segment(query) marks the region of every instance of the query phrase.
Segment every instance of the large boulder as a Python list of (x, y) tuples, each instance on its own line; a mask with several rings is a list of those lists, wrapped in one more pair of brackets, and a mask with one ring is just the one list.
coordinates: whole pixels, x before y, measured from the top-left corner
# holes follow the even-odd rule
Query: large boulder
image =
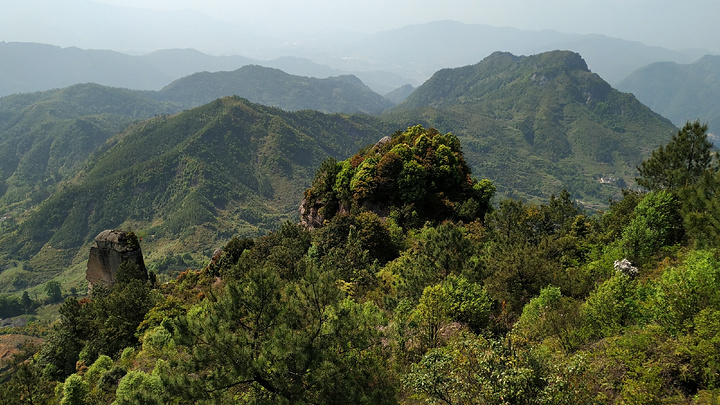
[(320, 214), (320, 209), (324, 207), (324, 202), (316, 200), (313, 204), (307, 198), (303, 198), (301, 202), (299, 210), (300, 212), (300, 223), (305, 229), (312, 230), (322, 227), (324, 220), (324, 216)]
[(115, 282), (115, 277), (120, 264), (126, 261), (131, 261), (138, 265), (141, 271), (147, 275), (147, 272), (138, 240), (134, 233), (117, 230), (106, 230), (95, 236), (95, 243), (90, 249), (89, 259), (87, 263), (86, 278), (89, 283), (89, 287), (91, 290), (94, 284), (101, 283), (111, 287)]

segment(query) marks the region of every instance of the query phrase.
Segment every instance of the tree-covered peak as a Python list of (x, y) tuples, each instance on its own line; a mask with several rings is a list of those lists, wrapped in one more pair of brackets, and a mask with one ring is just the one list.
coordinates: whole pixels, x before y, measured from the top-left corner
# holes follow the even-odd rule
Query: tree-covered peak
[[(573, 88), (582, 87), (596, 87), (600, 84), (606, 94), (611, 87), (598, 76), (590, 72), (585, 61), (579, 54), (569, 51), (552, 51), (530, 56), (518, 56), (505, 52), (495, 52), (476, 64), (457, 68), (440, 70), (395, 109), (416, 108), (425, 106), (446, 107), (463, 103), (487, 102), (497, 99), (512, 99), (524, 106), (522, 99), (525, 95), (536, 92), (550, 84), (552, 88), (562, 93), (566, 92), (577, 93)], [(581, 96), (578, 100), (585, 101)]]
[(235, 94), (247, 98), (253, 102), (277, 107), (291, 111), (310, 109), (327, 112), (378, 114), (394, 104), (370, 89), (358, 78), (350, 75), (324, 78), (309, 77), (289, 74), (277, 69), (248, 64), (234, 71), (211, 72), (200, 72), (174, 81), (155, 94), (158, 99), (180, 103), (185, 106), (192, 107), (207, 103), (217, 98)]
[(421, 226), (427, 221), (439, 221), (450, 219), (470, 221), (483, 217), (488, 210), (495, 188), (489, 180), (476, 181), (472, 179), (470, 169), (465, 161), (459, 139), (451, 133), (442, 134), (433, 128), (426, 129), (421, 126), (413, 126), (402, 132), (398, 131), (391, 137), (384, 137), (373, 146), (364, 149), (349, 159), (339, 162), (332, 160), (326, 160), (317, 172), (311, 188), (306, 190), (301, 209), (302, 222), (310, 228), (321, 227), (325, 220), (331, 220), (335, 215), (371, 211), (382, 217), (392, 217), (401, 225), (414, 227)]
[[(476, 172), (480, 171), (497, 185), (500, 194), (540, 202), (566, 188), (587, 206), (602, 208), (609, 198), (619, 196), (620, 188), (634, 185), (634, 167), (655, 147), (668, 139), (677, 129), (666, 119), (654, 113), (631, 95), (619, 92), (595, 73), (590, 72), (581, 56), (571, 51), (553, 51), (529, 56), (517, 56), (507, 53), (497, 52), (474, 65), (439, 71), (398, 105), (383, 115), (383, 119), (402, 125), (420, 124), (446, 132), (451, 131), (462, 140), (467, 161)], [(613, 184), (598, 182), (603, 178), (615, 179)]]

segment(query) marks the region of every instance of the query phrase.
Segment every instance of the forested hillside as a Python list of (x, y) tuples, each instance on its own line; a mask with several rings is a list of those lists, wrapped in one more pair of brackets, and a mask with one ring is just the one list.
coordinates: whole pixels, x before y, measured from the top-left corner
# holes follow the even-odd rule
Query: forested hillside
[(14, 95), (0, 98), (0, 213), (10, 217), (15, 217), (52, 194), (60, 182), (70, 179), (85, 163), (87, 158), (109, 139), (134, 121), (159, 115), (176, 113), (179, 109), (175, 104), (158, 102), (148, 98), (141, 92), (89, 84), (82, 84), (66, 88), (38, 93)]
[(505, 198), (490, 206), (493, 184), (472, 177), (457, 137), (417, 126), (397, 133), (343, 161), (328, 160), (320, 165), (302, 203), (324, 217), (313, 229), (287, 222), (277, 230), (254, 238), (233, 238), (207, 267), (185, 271), (174, 281), (158, 286), (131, 265), (122, 265), (114, 286), (96, 288), (88, 298), (68, 297), (60, 308), (60, 320), (51, 327), (35, 326), (24, 331), (46, 338), (41, 346), (26, 345), (5, 365), (0, 392), (0, 403), (174, 404), (217, 403), (394, 403), (547, 404), (632, 403), (714, 404), (719, 400), (720, 298), (719, 216), (720, 163), (706, 138), (707, 127), (691, 122), (641, 164), (636, 176), (646, 191), (628, 191), (602, 215), (588, 216), (565, 191), (540, 205)]
[[(37, 284), (67, 269), (71, 263), (87, 260), (82, 255), (76, 258), (77, 251), (105, 228), (131, 227), (146, 235), (146, 241), (173, 245), (171, 251), (185, 250), (192, 252), (212, 251), (217, 240), (223, 243), (233, 235), (251, 236), (266, 232), (285, 220), (297, 217), (298, 197), (310, 182), (315, 167), (328, 156), (343, 157), (360, 147), (375, 141), (391, 130), (390, 126), (363, 116), (328, 115), (313, 111), (290, 112), (258, 105), (236, 97), (219, 99), (207, 105), (172, 116), (161, 116), (132, 125), (108, 141), (75, 178), (36, 207), (15, 221), (4, 221), (0, 243), (1, 261), (5, 270), (0, 275), (5, 289), (16, 289)], [(30, 265), (22, 269), (19, 260), (27, 261)]]
[(250, 66), (233, 72), (201, 73), (173, 82), (160, 92), (131, 90), (107, 87), (89, 83), (49, 91), (25, 94), (18, 94), (0, 98), (0, 212), (4, 216), (14, 217), (37, 204), (52, 194), (57, 184), (72, 177), (105, 142), (132, 122), (160, 115), (174, 114), (185, 108), (196, 107), (224, 96), (239, 95), (257, 102), (290, 110), (316, 110), (328, 112), (378, 113), (392, 106), (392, 102), (373, 92), (355, 77), (338, 77), (319, 79), (290, 75), (278, 70), (256, 66)]
[[(195, 97), (212, 97), (236, 85), (260, 96), (274, 94), (292, 106), (379, 107), (368, 90), (355, 78), (312, 79), (289, 75), (276, 70), (254, 66), (220, 74), (198, 74), (177, 82), (162, 92), (140, 92), (88, 84), (46, 92), (0, 98), (0, 138), (4, 144), (0, 188), (0, 280), (5, 291), (42, 293), (41, 283), (54, 277), (67, 287), (81, 285), (85, 246), (103, 229), (130, 226), (155, 248), (148, 262), (162, 270), (171, 262), (176, 270), (209, 259), (213, 244), (223, 245), (233, 235), (252, 236), (277, 228), (284, 219), (298, 220), (296, 208), (304, 188), (310, 184), (312, 169), (328, 156), (342, 158), (400, 128), (421, 124), (455, 134), (465, 146), (465, 163), (480, 176), (492, 180), (500, 196), (513, 196), (540, 204), (567, 188), (575, 200), (591, 209), (606, 209), (609, 198), (620, 198), (622, 187), (634, 187), (634, 167), (673, 130), (670, 124), (626, 94), (620, 93), (588, 70), (579, 54), (557, 51), (524, 58), (498, 52), (476, 65), (440, 71), (398, 106), (380, 117), (328, 115), (308, 110), (289, 112), (257, 106), (242, 108), (219, 102), (173, 116), (169, 116)], [(193, 259), (175, 260), (180, 252)], [(157, 115), (147, 123), (134, 121)], [(284, 87), (301, 90), (282, 93)]]
[(292, 111), (307, 109), (311, 109), (328, 113), (332, 112), (377, 114), (393, 106), (393, 103), (374, 92), (354, 76), (341, 76), (322, 79), (291, 75), (280, 70), (254, 65), (249, 65), (231, 72), (197, 73), (172, 82), (157, 93), (155, 97), (160, 100), (177, 102), (187, 107), (193, 107), (205, 104), (219, 97), (238, 95), (256, 103), (277, 107)]
[(650, 150), (667, 141), (676, 129), (668, 120), (654, 113), (629, 94), (619, 92), (597, 75), (590, 72), (581, 56), (569, 51), (554, 51), (526, 57), (497, 52), (477, 64), (460, 68), (441, 70), (411, 94), (406, 100), (383, 115), (386, 120), (411, 126), (418, 122), (457, 135), (464, 145), (467, 159), (472, 169), (496, 183), (500, 194), (538, 202), (545, 201), (565, 188), (589, 207), (604, 208), (608, 199), (619, 197), (621, 188), (634, 188), (634, 168)]
[(720, 55), (707, 55), (690, 64), (681, 64), (670, 62), (659, 62), (643, 67), (632, 73), (617, 85), (620, 90), (633, 93), (642, 102), (655, 111), (670, 119), (677, 125), (682, 125), (686, 121), (700, 120), (708, 123), (710, 132), (716, 134), (720, 132)]
[[(302, 110), (318, 109), (359, 111), (384, 109), (392, 104), (367, 88), (355, 77), (315, 79), (289, 75), (273, 69), (255, 66), (236, 72), (228, 72), (235, 79), (212, 86), (196, 83), (193, 77), (171, 85), (166, 92), (138, 91), (108, 87), (88, 83), (50, 91), (8, 96), (0, 99), (0, 238), (0, 278), (3, 291), (24, 289), (69, 271), (69, 264), (83, 262), (76, 249), (105, 227), (117, 227), (127, 221), (157, 236), (149, 218), (164, 218), (172, 211), (176, 216), (193, 210), (196, 214), (181, 221), (184, 229), (213, 222), (216, 216), (237, 216), (224, 210), (198, 208), (199, 200), (187, 204), (184, 211), (165, 198), (188, 190), (185, 186), (166, 191), (167, 181), (147, 181), (134, 179), (128, 183), (113, 183), (102, 177), (143, 163), (161, 153), (158, 148), (172, 149), (188, 135), (188, 126), (196, 129), (214, 125), (212, 116), (196, 116), (196, 124), (175, 124), (168, 116), (202, 103), (189, 96), (198, 90), (207, 101), (236, 92), (244, 92), (261, 98), (269, 104), (280, 104), (289, 109)], [(286, 133), (301, 132), (317, 139), (318, 145), (302, 174), (295, 173), (290, 186), (281, 186), (278, 192), (269, 191), (268, 175), (232, 166), (234, 160), (214, 151), (203, 156), (206, 173), (218, 186), (210, 193), (245, 207), (242, 216), (247, 221), (236, 224), (247, 235), (256, 235), (258, 227), (268, 230), (279, 225), (283, 218), (293, 217), (298, 197), (310, 181), (312, 166), (328, 156), (346, 156), (360, 146), (373, 142), (393, 128), (377, 120), (359, 117), (347, 119), (356, 123), (344, 125), (345, 118), (326, 118), (322, 114), (306, 111), (284, 122)], [(157, 116), (154, 127), (168, 125), (162, 132), (173, 136), (146, 137), (118, 159), (112, 146), (128, 134), (146, 127), (135, 122)], [(285, 162), (289, 153), (305, 153), (305, 146), (289, 142), (279, 146), (290, 149), (268, 148), (262, 164)], [(237, 188), (249, 183), (255, 197), (238, 202), (247, 192), (237, 190), (227, 195), (227, 188)], [(165, 161), (154, 166), (154, 175), (169, 177), (172, 173)], [(148, 205), (147, 197), (133, 197), (134, 203), (124, 201), (127, 192), (154, 195), (154, 204)], [(91, 167), (104, 164), (95, 161), (108, 162), (102, 174), (86, 178)], [(76, 266), (75, 276), (61, 279), (64, 284), (81, 284), (80, 269)], [(197, 246), (190, 249), (197, 257), (209, 254)], [(208, 236), (226, 243), (231, 234)], [(242, 145), (243, 153), (258, 153), (251, 145)], [(297, 86), (297, 92), (281, 92), (282, 86)], [(52, 238), (57, 249), (41, 249)], [(173, 236), (179, 234), (180, 225), (175, 224)], [(258, 180), (265, 191), (258, 193)], [(187, 127), (177, 132), (178, 125)], [(240, 179), (236, 186), (231, 180)]]

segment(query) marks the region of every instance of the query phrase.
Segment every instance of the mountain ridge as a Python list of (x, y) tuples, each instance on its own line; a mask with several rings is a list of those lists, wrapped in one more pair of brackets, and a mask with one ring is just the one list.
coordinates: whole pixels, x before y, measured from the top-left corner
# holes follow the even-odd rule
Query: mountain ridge
[[(353, 151), (404, 128), (420, 125), (446, 133), (452, 132), (463, 144), (465, 160), (477, 178), (488, 178), (496, 184), (499, 194), (535, 202), (546, 201), (566, 188), (588, 208), (603, 209), (609, 198), (620, 195), (621, 188), (634, 185), (635, 168), (654, 146), (666, 141), (677, 128), (638, 102), (632, 95), (619, 92), (590, 70), (581, 55), (568, 51), (554, 51), (526, 57), (500, 51), (471, 66), (440, 70), (402, 103), (379, 117), (367, 115), (325, 114), (314, 110), (289, 111), (260, 105), (238, 97), (228, 97), (173, 115), (162, 115), (131, 125), (102, 144), (77, 173), (39, 205), (1, 224), (4, 230), (1, 280), (12, 289), (39, 275), (18, 267), (23, 261), (52, 275), (77, 262), (77, 250), (103, 229), (129, 227), (149, 236), (144, 240), (162, 252), (180, 252), (179, 246), (212, 246), (235, 235), (255, 235), (273, 228), (283, 219), (297, 218), (297, 205), (312, 176), (309, 167), (317, 167), (325, 157), (347, 158)], [(357, 78), (343, 77), (338, 80), (357, 83)]]
[[(614, 85), (633, 71), (652, 62), (665, 61), (688, 63), (706, 54), (708, 50), (691, 50), (677, 51), (601, 35), (565, 34), (550, 30), (532, 31), (478, 24), (467, 24), (447, 20), (412, 25), (365, 35), (348, 35), (336, 38), (310, 39), (291, 44), (276, 39), (262, 40), (247, 37), (247, 48), (228, 50), (215, 53), (234, 56), (210, 56), (196, 50), (180, 49), (192, 43), (155, 48), (152, 52), (140, 55), (130, 55), (117, 52), (75, 48), (62, 48), (52, 45), (30, 44), (36, 51), (17, 54), (11, 59), (6, 49), (21, 43), (0, 43), (0, 96), (20, 92), (43, 90), (91, 81), (106, 85), (137, 89), (156, 90), (176, 79), (201, 71), (228, 71), (252, 63), (281, 69), (292, 74), (323, 77), (354, 73), (377, 93), (385, 94), (407, 83), (417, 87), (439, 69), (471, 64), (497, 50), (507, 51), (520, 55), (530, 55), (557, 49), (567, 49), (583, 54), (591, 69)], [(115, 76), (101, 78), (82, 73), (92, 65), (104, 67)], [(114, 61), (108, 64), (92, 56), (101, 54)], [(39, 48), (47, 48), (54, 58), (45, 57)], [(20, 63), (19, 67), (8, 66), (10, 59)], [(253, 41), (258, 41), (258, 47), (249, 46)], [(434, 54), (431, 59), (422, 55)], [(189, 65), (192, 69), (178, 69)], [(116, 66), (123, 66), (125, 73)], [(93, 48), (108, 48), (98, 45)]]
[(319, 64), (307, 58), (292, 56), (285, 56), (269, 60), (254, 59), (239, 55), (229, 56), (212, 56), (191, 48), (163, 49), (140, 55), (133, 55), (111, 50), (93, 49), (83, 49), (76, 47), (61, 47), (47, 44), (28, 42), (0, 42), (0, 97), (13, 94), (34, 92), (66, 87), (81, 83), (92, 82), (111, 87), (121, 87), (136, 90), (159, 90), (171, 82), (196, 73), (206, 71), (213, 72), (232, 71), (244, 66), (254, 64), (281, 69), (290, 74), (323, 78), (334, 76), (352, 74), (360, 77), (376, 91), (387, 92), (408, 82), (406, 78), (392, 73), (372, 70), (346, 71)]
[(619, 89), (634, 93), (636, 97), (655, 111), (671, 119), (676, 125), (681, 126), (688, 121), (692, 122), (699, 119), (708, 123), (710, 132), (720, 133), (720, 55), (706, 55), (692, 63), (684, 64), (672, 62), (657, 62), (638, 69), (617, 85)]
[[(596, 74), (591, 72), (581, 55), (568, 51), (554, 51), (530, 56), (518, 56), (505, 52), (496, 52), (475, 65), (441, 70), (417, 89), (404, 101), (382, 115), (384, 119), (402, 123), (416, 122), (426, 126), (433, 126), (442, 132), (454, 132), (464, 144), (466, 158), (477, 175), (489, 178), (497, 184), (500, 193), (531, 200), (545, 199), (567, 187), (572, 193), (592, 206), (600, 206), (624, 187), (634, 185), (634, 168), (650, 147), (654, 147), (669, 138), (676, 129), (669, 121), (644, 106), (631, 95), (617, 91)], [(613, 185), (601, 184), (596, 179), (613, 176), (618, 182)]]
[(207, 103), (217, 98), (237, 94), (254, 102), (290, 110), (312, 109), (324, 112), (358, 113), (377, 114), (392, 106), (392, 102), (374, 92), (355, 76), (351, 75), (336, 76), (323, 79), (288, 74), (280, 70), (256, 65), (247, 65), (230, 72), (201, 72), (176, 80), (155, 93), (160, 100), (178, 102), (191, 107)]

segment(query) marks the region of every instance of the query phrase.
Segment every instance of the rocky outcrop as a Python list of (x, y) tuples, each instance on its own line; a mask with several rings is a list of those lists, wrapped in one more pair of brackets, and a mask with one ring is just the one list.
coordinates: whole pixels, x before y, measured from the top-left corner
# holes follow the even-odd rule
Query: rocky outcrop
[(300, 217), (301, 225), (306, 229), (310, 230), (322, 227), (324, 220), (324, 216), (319, 213), (319, 211), (325, 204), (321, 201), (316, 201), (311, 204), (306, 197), (302, 199), (300, 206)]
[(386, 136), (382, 138), (373, 146), (373, 149), (377, 149), (381, 148), (392, 141), (392, 139), (390, 136)]
[(121, 263), (127, 261), (131, 261), (137, 264), (141, 271), (147, 274), (142, 254), (137, 237), (132, 232), (128, 233), (120, 230), (106, 230), (95, 236), (95, 243), (90, 249), (89, 259), (87, 263), (86, 278), (89, 283), (89, 288), (98, 283), (102, 283), (111, 286), (114, 284), (117, 271)]
[[(349, 214), (350, 208), (342, 201), (336, 202), (337, 209), (330, 213), (330, 217), (326, 219), (321, 210), (327, 205), (327, 201), (323, 201), (316, 195), (308, 199), (308, 195), (313, 196), (312, 189), (310, 189), (310, 194), (306, 192), (306, 196), (302, 199), (299, 209), (300, 215), (300, 224), (306, 229), (311, 230), (321, 228), (326, 220), (331, 220), (334, 215)], [(384, 220), (389, 216), (390, 209), (386, 204), (365, 202), (361, 205), (367, 210), (375, 213)], [(392, 142), (391, 136), (385, 136), (376, 142), (373, 147), (376, 154), (381, 154), (380, 149)]]

